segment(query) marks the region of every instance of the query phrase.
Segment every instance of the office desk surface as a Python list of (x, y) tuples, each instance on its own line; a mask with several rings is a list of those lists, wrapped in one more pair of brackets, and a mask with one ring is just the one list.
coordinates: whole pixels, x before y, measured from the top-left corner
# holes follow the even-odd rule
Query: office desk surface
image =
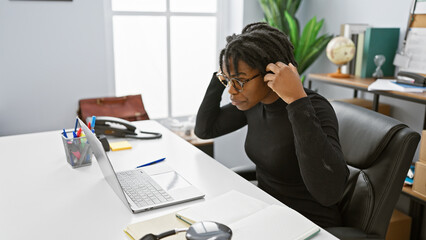
[[(134, 214), (122, 203), (104, 179), (97, 162), (94, 157), (91, 166), (73, 169), (67, 164), (59, 130), (57, 131), (0, 137), (0, 159), (2, 164), (0, 170), (0, 239), (71, 239), (88, 239), (92, 240), (97, 239), (107, 240), (128, 239), (122, 230), (129, 224), (176, 211), (187, 207), (205, 200), (199, 200), (140, 213)], [(163, 132), (163, 138), (154, 140), (128, 140), (133, 148), (129, 150), (108, 153), (116, 171), (131, 169), (143, 163), (166, 157), (166, 163), (172, 166), (182, 175), (206, 194), (205, 199), (211, 198), (234, 189), (269, 203), (281, 204), (281, 203), (234, 173), (187, 142), (174, 134), (154, 121), (136, 122), (142, 130)], [(324, 229), (313, 239), (336, 239)], [(120, 139), (111, 139), (112, 142)]]

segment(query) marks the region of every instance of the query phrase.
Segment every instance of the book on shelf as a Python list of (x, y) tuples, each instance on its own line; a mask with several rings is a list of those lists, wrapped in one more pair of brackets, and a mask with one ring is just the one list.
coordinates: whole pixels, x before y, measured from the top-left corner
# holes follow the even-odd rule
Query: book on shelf
[(354, 56), (351, 61), (349, 61), (348, 65), (347, 63), (348, 67), (348, 72), (350, 75), (354, 75), (355, 73), (355, 65), (357, 57), (357, 53), (356, 49), (358, 41), (359, 34), (352, 34), (351, 37), (351, 39), (354, 44), (355, 48), (355, 52)]
[(355, 68), (355, 74), (353, 74), (357, 77), (361, 77), (362, 62), (364, 45), (365, 32), (361, 32), (363, 33), (359, 33), (358, 38), (356, 53)]
[[(180, 211), (175, 214), (170, 214), (160, 217), (142, 222), (132, 224), (126, 227), (125, 232), (133, 239), (138, 239), (146, 234), (151, 233), (158, 234), (176, 228), (188, 227), (190, 224), (201, 221), (213, 221), (224, 224), (230, 227), (233, 233), (232, 240), (238, 240), (267, 239), (271, 240), (300, 239), (309, 239), (320, 231), (319, 227), (299, 213), (285, 206), (277, 205), (271, 205), (242, 193), (233, 190), (222, 195)], [(185, 239), (185, 234), (181, 233), (170, 239)]]
[(356, 48), (356, 53), (354, 57), (351, 61), (344, 65), (343, 65), (341, 69), (342, 73), (350, 74), (355, 76), (357, 57), (358, 59), (358, 53), (357, 55), (358, 50), (359, 34), (364, 33), (365, 31), (369, 26), (368, 24), (356, 23), (347, 23), (345, 24), (341, 24), (340, 33), (340, 35), (350, 39), (353, 41)]
[(377, 28), (373, 27), (367, 29), (365, 33), (364, 40), (364, 45), (362, 57), (361, 77), (364, 78), (372, 77), (372, 74), (375, 72), (376, 66), (374, 62), (374, 57), (377, 55), (384, 55), (386, 59), (385, 63), (381, 66), (384, 76), (394, 76), (395, 67), (393, 64), (393, 60), (395, 56), (398, 46), (399, 36), (399, 28)]

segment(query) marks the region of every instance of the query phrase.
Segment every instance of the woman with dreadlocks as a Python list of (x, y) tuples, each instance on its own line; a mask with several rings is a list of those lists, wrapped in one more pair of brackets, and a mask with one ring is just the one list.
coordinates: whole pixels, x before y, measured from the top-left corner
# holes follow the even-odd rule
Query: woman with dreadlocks
[[(259, 187), (288, 206), (294, 209), (322, 227), (341, 226), (341, 220), (337, 204), (343, 193), (349, 172), (343, 157), (338, 137), (338, 122), (333, 108), (325, 98), (308, 89), (304, 89), (300, 80), (293, 54), (293, 47), (285, 34), (265, 23), (254, 23), (245, 27), (240, 34), (227, 37), (227, 44), (220, 54), (220, 71), (214, 74), (198, 112), (196, 121), (195, 134), (201, 138), (214, 138), (234, 131), (248, 125), (245, 143), (245, 150), (248, 156), (256, 165), (256, 174)], [(227, 86), (231, 103), (220, 108), (221, 95)]]

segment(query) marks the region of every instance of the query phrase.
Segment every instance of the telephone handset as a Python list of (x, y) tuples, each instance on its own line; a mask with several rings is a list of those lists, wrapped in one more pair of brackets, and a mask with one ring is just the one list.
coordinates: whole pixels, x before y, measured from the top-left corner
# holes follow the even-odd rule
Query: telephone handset
[[(163, 134), (154, 132), (149, 132), (138, 130), (136, 126), (135, 126), (130, 122), (126, 120), (120, 118), (105, 116), (96, 116), (96, 123), (94, 128), (97, 135), (101, 135), (101, 134), (114, 136), (119, 137), (123, 137), (141, 139), (152, 139), (161, 138)], [(151, 135), (152, 136), (140, 136), (139, 133)]]

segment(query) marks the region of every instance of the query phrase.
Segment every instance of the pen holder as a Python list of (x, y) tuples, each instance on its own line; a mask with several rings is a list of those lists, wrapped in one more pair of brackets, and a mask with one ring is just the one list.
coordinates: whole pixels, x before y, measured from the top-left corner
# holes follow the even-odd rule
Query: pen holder
[[(65, 152), (67, 158), (67, 162), (74, 168), (91, 165), (92, 159), (92, 152), (89, 142), (88, 144), (87, 139), (85, 136), (81, 137), (71, 138), (66, 138), (62, 133), (61, 135), (64, 146)], [(67, 133), (68, 136), (72, 136), (72, 132)]]

